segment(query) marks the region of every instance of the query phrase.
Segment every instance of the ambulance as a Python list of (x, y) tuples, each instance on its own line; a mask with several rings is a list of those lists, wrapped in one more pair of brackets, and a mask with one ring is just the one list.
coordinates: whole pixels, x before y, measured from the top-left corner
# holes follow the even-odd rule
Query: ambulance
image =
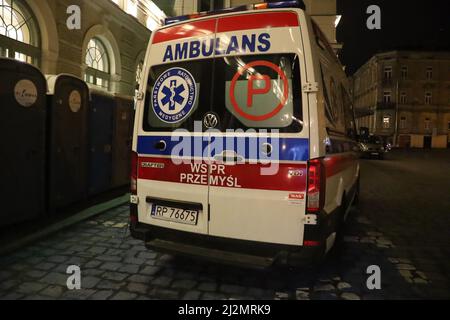
[(166, 24), (152, 34), (145, 60), (144, 73), (137, 99), (132, 156), (131, 199), (130, 222), (132, 236), (145, 242), (146, 248), (160, 252), (199, 258), (218, 263), (264, 269), (276, 265), (304, 266), (321, 261), (336, 243), (351, 207), (358, 198), (360, 169), (353, 108), (345, 73), (323, 33), (305, 12), (304, 4), (298, 1), (288, 1), (250, 5), (219, 11), (167, 19)]

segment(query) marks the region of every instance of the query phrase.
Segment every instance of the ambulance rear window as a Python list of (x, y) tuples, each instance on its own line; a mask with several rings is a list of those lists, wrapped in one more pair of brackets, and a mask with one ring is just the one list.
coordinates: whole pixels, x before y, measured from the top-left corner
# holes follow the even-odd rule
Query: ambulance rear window
[(295, 55), (285, 54), (281, 55), (268, 55), (233, 57), (228, 57), (217, 59), (214, 86), (214, 98), (212, 109), (218, 114), (221, 120), (221, 129), (224, 131), (228, 129), (277, 129), (283, 132), (300, 132), (303, 128), (303, 122), (299, 60)]
[[(241, 129), (253, 129), (257, 130), (266, 129), (277, 129), (281, 132), (300, 132), (303, 128), (301, 89), (299, 59), (295, 54), (276, 54), (270, 55), (238, 56), (192, 61), (155, 66), (150, 71), (146, 95), (144, 121), (143, 128), (147, 131), (172, 131), (177, 129), (196, 130), (215, 129), (223, 131)], [(213, 128), (205, 128), (205, 116), (214, 114), (218, 121), (213, 123)]]

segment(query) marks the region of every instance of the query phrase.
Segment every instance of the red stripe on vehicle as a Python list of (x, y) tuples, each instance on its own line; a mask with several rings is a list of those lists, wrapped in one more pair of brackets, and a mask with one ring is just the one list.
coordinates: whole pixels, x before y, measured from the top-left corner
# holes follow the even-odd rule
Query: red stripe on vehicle
[(347, 154), (349, 155), (335, 155), (329, 156), (324, 159), (324, 162), (326, 174), (327, 177), (331, 177), (336, 175), (349, 168), (354, 165), (358, 158), (357, 156), (352, 154)]
[[(306, 192), (306, 180), (307, 168), (306, 164), (279, 164), (279, 169), (277, 173), (269, 176), (261, 174), (261, 170), (269, 167), (261, 164), (238, 164), (240, 165), (216, 167), (211, 173), (211, 183), (214, 187), (237, 188), (297, 192)], [(208, 165), (204, 162), (175, 165), (171, 159), (161, 158), (141, 157), (139, 160), (138, 179), (187, 184), (190, 185), (208, 185), (208, 174), (207, 169), (203, 172), (195, 169), (195, 165), (202, 165), (201, 169), (206, 169)], [(222, 164), (214, 164), (219, 166)]]
[(290, 12), (275, 12), (271, 13), (266, 13), (244, 14), (235, 16), (225, 17), (219, 19), (218, 28), (217, 33), (242, 30), (259, 29), (265, 29), (281, 27), (298, 27), (299, 25), (297, 14)]
[(191, 22), (167, 28), (157, 31), (153, 39), (153, 44), (175, 40), (180, 39), (192, 37), (198, 37), (207, 36), (215, 33), (216, 23), (216, 19), (211, 19), (207, 20)]

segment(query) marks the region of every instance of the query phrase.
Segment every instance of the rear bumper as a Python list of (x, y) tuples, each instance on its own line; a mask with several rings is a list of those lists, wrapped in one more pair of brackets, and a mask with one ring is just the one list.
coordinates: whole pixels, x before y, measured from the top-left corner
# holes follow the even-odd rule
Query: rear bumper
[(323, 258), (324, 246), (310, 247), (292, 246), (264, 243), (221, 238), (178, 231), (141, 224), (138, 224), (131, 228), (131, 233), (134, 238), (139, 239), (145, 242), (147, 248), (160, 252), (184, 256), (192, 257), (216, 263), (255, 269), (265, 269), (275, 265), (304, 266), (309, 266), (318, 262)]

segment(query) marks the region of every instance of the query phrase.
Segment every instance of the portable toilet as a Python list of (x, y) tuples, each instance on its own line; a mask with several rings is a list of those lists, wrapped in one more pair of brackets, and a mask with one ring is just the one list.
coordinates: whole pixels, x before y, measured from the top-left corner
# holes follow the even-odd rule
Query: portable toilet
[(0, 119), (0, 176), (2, 180), (0, 187), (0, 199), (2, 206), (0, 213), (0, 226), (5, 226), (36, 219), (45, 214), (45, 182), (46, 116), (46, 80), (40, 71), (32, 65), (7, 58), (0, 58), (0, 108), (2, 115)]
[(115, 97), (115, 106), (113, 116), (113, 132), (112, 155), (113, 172), (112, 185), (115, 188), (126, 186), (130, 183), (131, 165), (131, 151), (133, 134), (134, 118), (134, 101), (133, 97), (117, 95)]
[(106, 192), (112, 188), (112, 151), (113, 129), (113, 114), (115, 102), (114, 96), (103, 91), (92, 89), (90, 91), (90, 98), (91, 98), (88, 117), (89, 121), (88, 139), (89, 151), (88, 180), (88, 194), (91, 196)]
[(48, 87), (47, 99), (48, 125), (47, 135), (48, 139), (48, 180), (48, 203), (50, 211), (67, 207), (72, 204), (85, 200), (87, 195), (87, 155), (88, 151), (87, 128), (87, 118), (89, 103), (89, 90), (85, 82), (73, 75), (61, 74), (46, 76)]

